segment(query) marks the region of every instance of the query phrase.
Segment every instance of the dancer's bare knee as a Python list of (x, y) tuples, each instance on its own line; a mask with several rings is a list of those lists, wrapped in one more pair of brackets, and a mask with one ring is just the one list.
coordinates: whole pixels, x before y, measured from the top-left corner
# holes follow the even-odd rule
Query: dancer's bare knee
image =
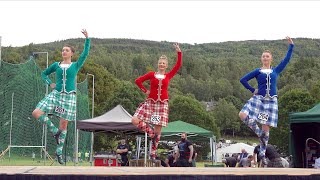
[(63, 130), (67, 130), (68, 120), (66, 120), (62, 118), (60, 118), (60, 124), (59, 129)]
[(43, 114), (45, 113), (43, 112), (39, 109), (35, 109), (32, 113), (32, 116), (36, 119), (37, 119)]
[(247, 116), (248, 115), (242, 112), (239, 112), (239, 116), (241, 120), (245, 119)]

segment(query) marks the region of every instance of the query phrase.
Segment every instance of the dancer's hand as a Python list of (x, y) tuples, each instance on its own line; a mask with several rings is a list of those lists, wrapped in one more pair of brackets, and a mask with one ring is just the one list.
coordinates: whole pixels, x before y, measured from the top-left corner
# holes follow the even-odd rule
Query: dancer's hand
[(288, 36), (286, 38), (288, 42), (288, 44), (294, 44), (292, 39)]
[(178, 43), (175, 43), (173, 44), (177, 52), (181, 52), (181, 50)]
[(190, 163), (192, 163), (192, 159), (190, 157), (188, 161)]
[(86, 29), (82, 29), (82, 31), (81, 31), (84, 35), (87, 39), (88, 37), (88, 31), (87, 33)]
[(55, 83), (51, 83), (50, 86), (53, 90), (56, 86), (56, 84)]
[(253, 91), (253, 95), (257, 95), (258, 93), (258, 89), (255, 89), (254, 93)]
[(148, 96), (150, 93), (150, 91), (148, 89), (145, 94)]

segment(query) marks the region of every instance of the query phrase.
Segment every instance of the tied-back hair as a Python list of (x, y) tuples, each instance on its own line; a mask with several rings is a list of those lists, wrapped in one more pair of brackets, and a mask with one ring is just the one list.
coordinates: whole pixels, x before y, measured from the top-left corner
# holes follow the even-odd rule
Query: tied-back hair
[(68, 44), (66, 44), (62, 47), (69, 47), (72, 52), (75, 53), (75, 48), (72, 46)]
[(167, 56), (163, 55), (161, 55), (159, 59), (163, 59), (168, 60)]
[(268, 53), (272, 55), (271, 51), (269, 50), (264, 50), (263, 53)]

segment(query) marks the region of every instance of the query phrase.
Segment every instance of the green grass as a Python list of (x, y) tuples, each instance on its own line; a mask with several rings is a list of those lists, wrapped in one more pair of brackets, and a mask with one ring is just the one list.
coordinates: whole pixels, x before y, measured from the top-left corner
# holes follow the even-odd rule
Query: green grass
[[(30, 157), (18, 157), (16, 156), (9, 159), (8, 157), (7, 157), (0, 159), (0, 166), (50, 166), (51, 163), (47, 158), (46, 163), (44, 163), (44, 159), (37, 158), (34, 160)], [(212, 165), (212, 162), (208, 161), (203, 161), (201, 162), (196, 162), (196, 166), (199, 167), (205, 167), (205, 164)], [(90, 162), (80, 162), (75, 166), (91, 166)], [(72, 162), (67, 162), (67, 166), (74, 166), (76, 165)], [(62, 166), (56, 162), (56, 161), (51, 165), (54, 166)], [(223, 163), (213, 163), (213, 165), (218, 166), (216, 165), (220, 165)]]
[[(51, 162), (47, 158), (45, 163), (44, 159), (36, 158), (34, 160), (30, 157), (27, 157), (13, 156), (10, 158), (7, 156), (5, 157), (0, 159), (0, 166), (50, 166)], [(77, 166), (90, 166), (90, 162), (80, 162), (75, 165)], [(62, 166), (57, 162), (56, 161), (51, 165), (54, 166)], [(74, 163), (72, 162), (67, 162), (67, 166), (74, 166)]]
[(205, 163), (206, 164), (210, 166), (210, 165), (217, 166), (225, 165), (222, 163), (213, 163), (212, 165), (212, 162), (207, 161), (204, 161), (200, 162), (196, 162), (196, 167), (205, 167)]

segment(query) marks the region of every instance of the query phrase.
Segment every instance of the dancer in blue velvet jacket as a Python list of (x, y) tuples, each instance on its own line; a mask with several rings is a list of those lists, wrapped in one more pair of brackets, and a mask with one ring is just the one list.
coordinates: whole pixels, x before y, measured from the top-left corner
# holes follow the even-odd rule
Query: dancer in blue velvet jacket
[[(250, 90), (254, 95), (249, 99), (240, 112), (239, 115), (242, 121), (251, 129), (256, 133), (259, 138), (261, 150), (259, 155), (261, 159), (263, 164), (266, 165), (267, 163), (265, 156), (266, 147), (268, 143), (269, 137), (269, 126), (277, 127), (278, 117), (277, 87), (277, 79), (279, 75), (290, 61), (294, 46), (293, 40), (289, 37), (286, 37), (289, 45), (288, 51), (285, 57), (278, 66), (274, 67), (271, 66), (272, 59), (272, 55), (270, 51), (264, 51), (261, 57), (262, 67), (256, 69), (242, 77), (240, 81), (246, 89)], [(254, 78), (256, 78), (258, 85), (258, 89), (253, 88), (248, 82), (250, 80)], [(258, 123), (262, 125), (261, 129), (258, 125)]]

